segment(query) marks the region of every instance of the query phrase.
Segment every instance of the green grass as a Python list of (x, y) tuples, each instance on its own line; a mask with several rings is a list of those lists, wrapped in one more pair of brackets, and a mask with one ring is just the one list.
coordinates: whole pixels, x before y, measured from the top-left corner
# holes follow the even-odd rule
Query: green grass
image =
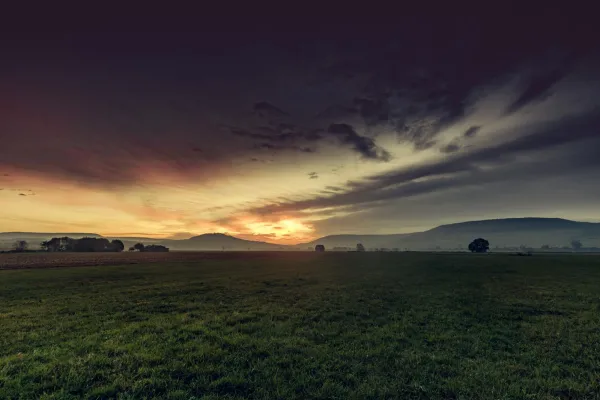
[(0, 398), (64, 399), (95, 398), (243, 399), (600, 399), (600, 256), (559, 256), (453, 255), (406, 253), (274, 253), (250, 256), (232, 254), (230, 259), (185, 263), (0, 271)]

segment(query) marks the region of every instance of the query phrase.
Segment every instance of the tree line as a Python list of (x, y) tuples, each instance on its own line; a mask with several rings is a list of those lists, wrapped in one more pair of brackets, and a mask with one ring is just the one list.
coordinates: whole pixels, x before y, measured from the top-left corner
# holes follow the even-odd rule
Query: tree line
[(158, 245), (154, 244), (150, 245), (143, 245), (142, 243), (138, 243), (133, 246), (129, 248), (129, 251), (150, 252), (168, 252), (170, 249), (162, 245)]
[(56, 237), (49, 240), (41, 242), (40, 246), (42, 250), (52, 252), (119, 252), (123, 251), (125, 247), (122, 241), (117, 239), (110, 241), (105, 238), (99, 238), (85, 237), (77, 239), (66, 237)]
[[(43, 251), (54, 252), (122, 252), (125, 248), (124, 243), (118, 239), (111, 240), (104, 238), (99, 238), (85, 237), (78, 239), (67, 237), (56, 237), (49, 240), (41, 242), (40, 247)], [(138, 243), (128, 249), (129, 251), (150, 252), (167, 252), (170, 250), (166, 247), (161, 245), (146, 245)], [(17, 241), (15, 248), (16, 251), (22, 251), (27, 250), (28, 246), (26, 241)]]

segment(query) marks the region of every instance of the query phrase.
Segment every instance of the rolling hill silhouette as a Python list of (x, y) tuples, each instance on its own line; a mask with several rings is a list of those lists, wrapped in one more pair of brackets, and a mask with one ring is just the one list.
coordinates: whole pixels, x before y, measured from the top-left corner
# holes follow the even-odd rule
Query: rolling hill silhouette
[[(210, 233), (194, 236), (188, 239), (164, 239), (135, 237), (109, 237), (109, 239), (121, 239), (127, 247), (139, 242), (146, 244), (162, 244), (173, 250), (202, 251), (219, 250), (241, 251), (248, 250), (272, 251), (283, 250), (305, 250), (319, 244), (324, 244), (327, 250), (336, 247), (355, 247), (357, 243), (361, 243), (367, 248), (394, 248), (416, 250), (466, 248), (469, 242), (478, 237), (484, 237), (489, 241), (492, 249), (496, 247), (517, 247), (521, 245), (538, 248), (545, 244), (554, 247), (570, 246), (570, 242), (576, 239), (582, 241), (584, 247), (600, 247), (600, 223), (581, 222), (557, 218), (527, 218), (496, 219), (472, 221), (443, 225), (421, 232), (398, 234), (372, 235), (329, 235), (307, 243), (289, 246), (257, 241), (246, 240), (222, 233)], [(45, 233), (23, 232), (0, 232), (0, 248), (7, 249), (18, 239), (27, 240), (32, 248), (37, 248), (38, 242), (55, 237), (66, 236), (77, 238), (85, 236), (94, 237), (103, 237), (92, 233)]]
[(570, 246), (570, 242), (575, 239), (581, 240), (586, 247), (600, 246), (600, 223), (580, 222), (557, 218), (526, 218), (497, 219), (473, 221), (442, 225), (426, 231), (406, 234), (378, 235), (331, 235), (299, 246), (304, 247), (318, 244), (323, 244), (329, 248), (337, 246), (355, 247), (357, 243), (361, 243), (368, 248), (396, 248), (417, 250), (434, 249), (438, 247), (446, 249), (466, 248), (469, 242), (478, 237), (485, 237), (490, 243), (492, 248), (497, 247), (518, 247), (522, 245), (537, 248), (546, 245), (557, 247)]

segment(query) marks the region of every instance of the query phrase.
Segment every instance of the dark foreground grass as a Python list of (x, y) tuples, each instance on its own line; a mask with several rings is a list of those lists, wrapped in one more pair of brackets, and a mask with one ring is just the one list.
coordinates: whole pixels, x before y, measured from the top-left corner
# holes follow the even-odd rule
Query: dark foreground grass
[(543, 256), (527, 257), (393, 253), (271, 254), (249, 257), (232, 253), (231, 258), (193, 263), (169, 263), (114, 267), (87, 267), (46, 270), (0, 271), (0, 398), (72, 399), (118, 398), (215, 399), (220, 398), (305, 399), (600, 399), (600, 256)]

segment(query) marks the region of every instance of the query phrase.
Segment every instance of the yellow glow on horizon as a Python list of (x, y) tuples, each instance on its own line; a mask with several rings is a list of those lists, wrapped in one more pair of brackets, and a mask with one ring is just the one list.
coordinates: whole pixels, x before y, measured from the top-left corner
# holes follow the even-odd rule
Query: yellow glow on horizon
[[(296, 157), (281, 157), (270, 163), (250, 163), (236, 167), (228, 176), (217, 176), (208, 180), (175, 179), (169, 176), (153, 176), (149, 181), (127, 185), (93, 185), (46, 176), (26, 171), (8, 170), (0, 176), (0, 213), (1, 231), (48, 232), (75, 232), (96, 233), (106, 236), (167, 238), (173, 236), (192, 236), (207, 233), (227, 233), (240, 238), (286, 244), (293, 244), (311, 240), (319, 235), (313, 224), (325, 218), (345, 214), (344, 210), (332, 210), (326, 214), (308, 210), (293, 210), (287, 214), (267, 215), (256, 214), (253, 210), (267, 205), (291, 202), (329, 195), (323, 191), (332, 186), (344, 188), (349, 181), (359, 180), (370, 175), (390, 171), (401, 165), (421, 162), (424, 154), (411, 154), (410, 149), (396, 143), (393, 160), (388, 163), (366, 162), (350, 151), (339, 153), (339, 148), (323, 148), (321, 152), (306, 156), (308, 162), (299, 169)], [(309, 172), (316, 172), (319, 177), (310, 179)], [(391, 150), (393, 146), (391, 142), (383, 144)], [(149, 174), (157, 169), (151, 168)]]
[(240, 223), (246, 232), (238, 232), (253, 235), (271, 237), (275, 240), (292, 240), (298, 238), (303, 238), (308, 236), (314, 232), (314, 228), (297, 220), (287, 219), (283, 219), (278, 221), (265, 221), (253, 220)]

